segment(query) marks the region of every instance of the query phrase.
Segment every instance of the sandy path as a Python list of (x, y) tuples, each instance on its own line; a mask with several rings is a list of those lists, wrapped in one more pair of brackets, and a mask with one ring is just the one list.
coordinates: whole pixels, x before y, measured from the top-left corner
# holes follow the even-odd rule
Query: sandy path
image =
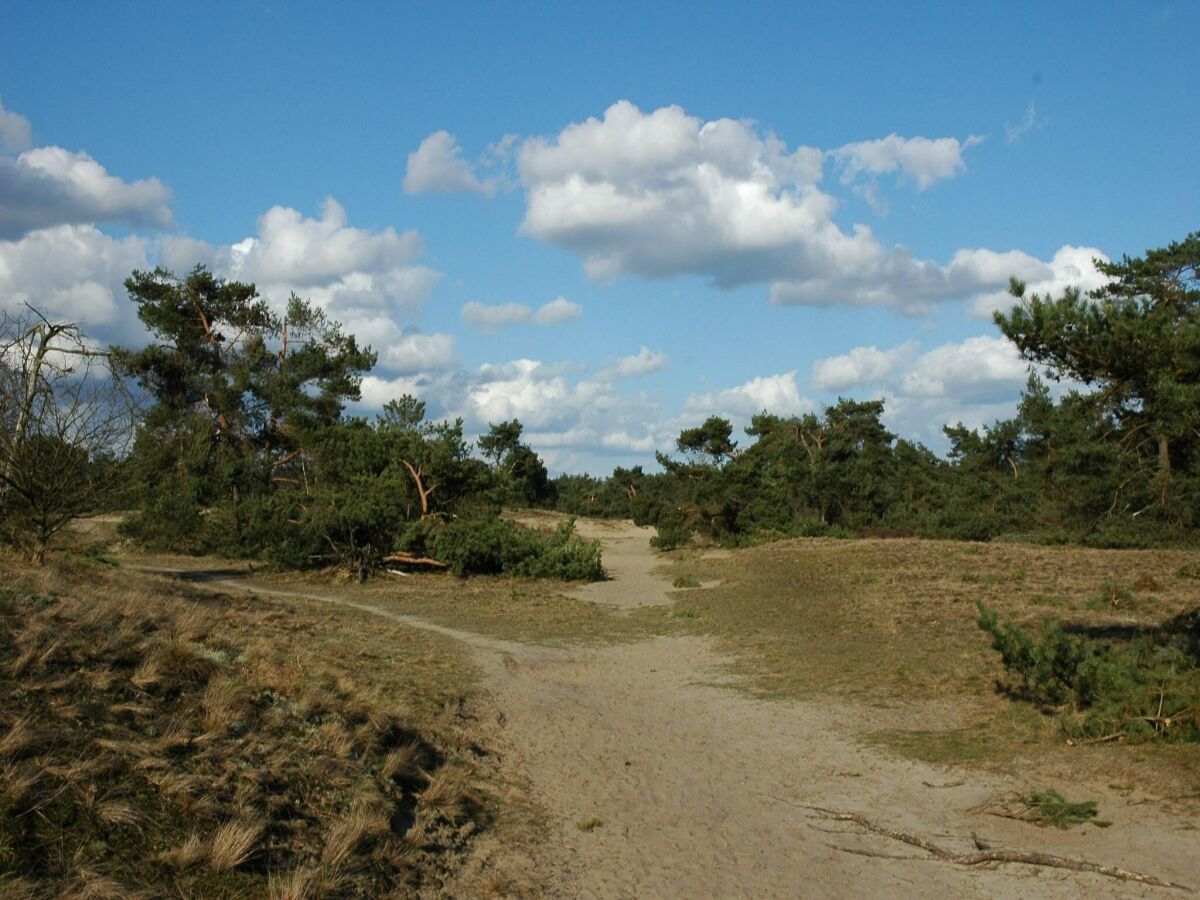
[[(843, 711), (826, 704), (756, 701), (722, 686), (721, 659), (702, 638), (672, 637), (594, 649), (536, 647), (484, 637), (332, 596), (273, 589), (236, 579), (218, 579), (230, 586), (345, 605), (455, 638), (471, 647), (502, 717), (508, 761), (529, 783), (550, 824), (550, 841), (535, 854), (533, 874), (547, 896), (611, 898), (862, 897), (993, 897), (1164, 896), (1177, 893), (1093, 875), (1015, 865), (969, 869), (929, 860), (921, 852), (878, 838), (828, 833), (841, 826), (819, 820), (808, 806), (858, 812), (888, 826), (921, 834), (957, 852), (970, 851), (973, 831), (997, 845), (1085, 858), (1191, 884), (1200, 883), (1195, 836), (1147, 805), (1104, 810), (1114, 827), (1059, 832), (969, 811), (1001, 793), (1031, 788), (1017, 779), (937, 768), (881, 755), (856, 743)], [(581, 589), (578, 596), (623, 607), (669, 600), (670, 585), (653, 573), (657, 563), (641, 530), (608, 526), (587, 529), (603, 541), (611, 581)], [(886, 859), (850, 854), (832, 845), (907, 857)], [(578, 826), (591, 818), (600, 822), (588, 831)]]
[(602, 540), (604, 566), (609, 575), (608, 580), (587, 584), (575, 591), (574, 595), (584, 600), (626, 609), (654, 605), (669, 605), (672, 601), (669, 596), (672, 586), (666, 579), (654, 576), (654, 571), (662, 564), (650, 550), (649, 541), (655, 532), (653, 528), (601, 520), (577, 520), (575, 529), (582, 537)]

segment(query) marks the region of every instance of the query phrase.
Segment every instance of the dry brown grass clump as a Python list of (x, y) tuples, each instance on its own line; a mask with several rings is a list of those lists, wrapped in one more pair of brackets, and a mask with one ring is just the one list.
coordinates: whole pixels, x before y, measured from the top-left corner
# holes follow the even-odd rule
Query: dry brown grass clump
[[(318, 664), (321, 628), (280, 606), (197, 594), (149, 581), (156, 593), (137, 592), (103, 577), (85, 589), (40, 573), (23, 589), (0, 590), (0, 896), (134, 897), (171, 886), (171, 893), (192, 896), (374, 896), (415, 891), (442, 879), (483, 813), (459, 766), (445, 765), (458, 751), (440, 735), (420, 732), (349, 681), (344, 671)], [(287, 625), (299, 627), (301, 642), (292, 641)]]

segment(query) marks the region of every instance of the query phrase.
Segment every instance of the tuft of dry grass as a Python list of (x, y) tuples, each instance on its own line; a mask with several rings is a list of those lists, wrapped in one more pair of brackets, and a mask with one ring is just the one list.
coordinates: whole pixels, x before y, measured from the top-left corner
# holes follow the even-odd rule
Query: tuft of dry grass
[(208, 856), (209, 845), (198, 833), (192, 832), (180, 845), (165, 852), (162, 856), (170, 865), (179, 870), (185, 870), (199, 863)]
[(140, 830), (147, 822), (147, 814), (127, 801), (115, 799), (100, 801), (95, 807), (95, 813), (100, 822), (107, 826), (127, 826)]
[(461, 779), (457, 774), (443, 769), (433, 776), (425, 790), (419, 796), (419, 801), (422, 806), (436, 811), (451, 822), (460, 821), (464, 816), (468, 796)]
[(0, 740), (0, 759), (5, 760), (17, 759), (38, 745), (37, 733), (32, 717), (24, 716), (15, 721)]
[(419, 745), (415, 742), (408, 742), (387, 753), (380, 770), (381, 775), (386, 779), (410, 780), (420, 775), (425, 761)]
[(387, 811), (376, 805), (365, 803), (359, 803), (351, 811), (333, 823), (326, 832), (326, 841), (321, 857), (322, 864), (332, 869), (340, 869), (352, 852), (364, 838), (378, 837), (387, 833), (390, 829)]
[(330, 879), (319, 867), (309, 866), (301, 866), (282, 873), (272, 873), (268, 881), (268, 889), (267, 894), (270, 900), (307, 900), (321, 896), (330, 886)]
[(202, 721), (205, 728), (211, 732), (225, 731), (242, 716), (249, 701), (245, 687), (235, 678), (227, 676), (219, 676), (209, 681), (201, 698), (201, 704), (203, 711)]
[(209, 842), (207, 857), (209, 866), (216, 871), (221, 872), (238, 867), (248, 859), (264, 829), (263, 822), (231, 820), (221, 825), (213, 834)]

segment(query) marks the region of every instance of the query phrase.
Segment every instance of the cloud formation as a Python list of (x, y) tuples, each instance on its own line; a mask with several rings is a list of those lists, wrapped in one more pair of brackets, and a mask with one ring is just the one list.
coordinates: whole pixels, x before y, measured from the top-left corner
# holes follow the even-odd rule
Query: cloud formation
[(465, 324), (491, 332), (514, 325), (527, 323), (532, 319), (533, 311), (529, 306), (512, 302), (493, 305), (489, 305), (476, 301), (469, 301), (462, 307), (461, 318)]
[(129, 183), (110, 174), (85, 152), (76, 153), (52, 146), (27, 150), (15, 158), (0, 157), (0, 238), (18, 238), (34, 230), (65, 224), (89, 224), (107, 222), (164, 229), (173, 225), (170, 190), (155, 177)]
[(694, 394), (688, 397), (683, 406), (684, 415), (699, 416), (719, 415), (733, 420), (735, 424), (748, 422), (751, 417), (764, 410), (784, 416), (799, 415), (814, 410), (814, 402), (802, 396), (796, 380), (796, 370), (780, 374), (755, 377), (735, 387), (711, 392)]
[(541, 305), (533, 314), (533, 321), (540, 326), (551, 326), (577, 320), (582, 316), (583, 309), (581, 305), (572, 302), (561, 296)]
[[(1025, 282), (1027, 294), (1037, 294), (1058, 296), (1068, 287), (1077, 287), (1086, 293), (1102, 286), (1109, 280), (1096, 268), (1095, 259), (1108, 263), (1108, 257), (1096, 248), (1063, 245), (1046, 264), (1028, 257), (1021, 265), (1014, 266), (1010, 274)], [(1007, 312), (1017, 302), (1008, 291), (1007, 282), (1004, 288), (978, 296), (971, 305), (970, 312), (973, 317), (990, 319), (995, 311)]]
[[(591, 278), (699, 276), (722, 288), (766, 283), (775, 304), (879, 306), (914, 315), (927, 314), (940, 301), (972, 298), (1004, 288), (1010, 275), (1044, 269), (1046, 264), (1018, 251), (959, 250), (948, 264), (917, 258), (907, 248), (882, 244), (868, 225), (858, 224), (845, 231), (833, 220), (839, 203), (819, 187), (826, 153), (811, 147), (789, 148), (774, 135), (761, 133), (751, 122), (722, 119), (705, 122), (674, 105), (645, 113), (626, 100), (611, 105), (602, 117), (568, 125), (557, 136), (531, 138), (522, 143), (516, 158), (527, 205), (520, 232), (580, 255)], [(924, 189), (963, 170), (963, 151), (982, 140), (893, 136), (844, 146), (832, 154), (845, 182), (893, 172)]]
[(229, 245), (215, 246), (185, 238), (166, 241), (163, 252), (164, 265), (175, 271), (184, 271), (201, 262), (225, 277), (255, 283), (264, 297), (281, 306), (292, 292), (311, 299), (340, 318), (382, 311), (411, 317), (420, 311), (441, 274), (415, 262), (423, 251), (423, 242), (416, 230), (399, 233), (390, 226), (376, 233), (348, 226), (345, 210), (334, 198), (325, 199), (320, 218), (308, 218), (295, 209), (275, 205), (258, 219), (258, 234)]
[(1017, 143), (1027, 134), (1034, 130), (1038, 130), (1044, 127), (1045, 122), (1038, 118), (1034, 102), (1031, 100), (1028, 104), (1021, 122), (1016, 125), (1005, 124), (1006, 142), (1010, 145)]
[(572, 302), (563, 297), (558, 297), (535, 309), (527, 305), (513, 302), (489, 305), (476, 301), (469, 301), (462, 307), (461, 316), (463, 323), (490, 333), (512, 326), (532, 323), (541, 326), (546, 327), (577, 320), (582, 314), (582, 306)]
[(7, 110), (0, 101), (0, 150), (11, 153), (19, 153), (32, 147), (31, 128), (28, 119), (17, 113)]
[(171, 238), (163, 244), (162, 263), (173, 272), (185, 272), (197, 264), (205, 264), (222, 277), (255, 283), (261, 295), (281, 311), (292, 292), (313, 302), (360, 339), (379, 352), (379, 366), (394, 372), (439, 370), (455, 363), (452, 336), (425, 334), (401, 327), (418, 316), (441, 274), (418, 263), (424, 244), (417, 231), (398, 232), (391, 226), (375, 232), (350, 226), (344, 208), (333, 198), (325, 199), (319, 218), (309, 218), (293, 208), (274, 206), (259, 218), (257, 234), (229, 245), (216, 246), (188, 238)]
[(431, 134), (422, 141), (417, 150), (409, 154), (403, 186), (408, 194), (465, 192), (490, 196), (495, 193), (497, 186), (496, 179), (480, 179), (469, 162), (462, 158), (462, 152), (455, 136), (447, 131), (441, 130)]
[(597, 378), (608, 380), (616, 380), (641, 377), (666, 368), (669, 359), (665, 353), (651, 351), (648, 347), (642, 346), (638, 353), (620, 357), (614, 360), (612, 364), (598, 373)]
[(125, 301), (123, 283), (133, 269), (148, 269), (148, 242), (140, 237), (132, 236), (116, 239), (104, 234), (92, 225), (61, 225), (32, 232), (14, 241), (0, 240), (0, 309), (15, 310), (26, 302), (51, 316), (77, 322), (89, 333), (111, 339), (125, 339), (138, 331), (131, 305)]
[(1011, 343), (1000, 336), (982, 335), (940, 345), (918, 355), (913, 341), (883, 351), (873, 346), (852, 348), (849, 352), (817, 361), (813, 367), (813, 386), (819, 389), (844, 391), (858, 398), (881, 397), (885, 400), (885, 421), (897, 434), (938, 448), (945, 445), (942, 426), (961, 422), (973, 428), (991, 424), (995, 419), (1013, 415), (1019, 394), (1029, 378), (1029, 367)]
[(815, 389), (836, 391), (863, 385), (877, 384), (886, 381), (900, 364), (912, 356), (916, 348), (916, 341), (908, 341), (890, 350), (881, 351), (873, 345), (856, 347), (847, 353), (818, 360), (813, 365), (812, 384)]
[(982, 136), (972, 135), (963, 141), (950, 137), (935, 139), (920, 137), (905, 138), (893, 133), (884, 138), (851, 143), (830, 152), (840, 170), (842, 183), (850, 184), (862, 176), (876, 176), (895, 173), (916, 183), (919, 190), (925, 190), (939, 181), (952, 178), (965, 170), (964, 150), (985, 140)]

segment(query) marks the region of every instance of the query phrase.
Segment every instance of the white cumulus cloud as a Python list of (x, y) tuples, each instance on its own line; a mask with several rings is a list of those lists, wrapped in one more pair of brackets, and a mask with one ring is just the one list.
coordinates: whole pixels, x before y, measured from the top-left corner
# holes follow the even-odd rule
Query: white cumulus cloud
[(533, 318), (533, 311), (529, 306), (512, 302), (490, 305), (475, 301), (469, 301), (462, 307), (461, 318), (465, 324), (490, 332), (509, 326), (528, 323)]
[(148, 244), (144, 238), (133, 236), (116, 239), (104, 234), (92, 225), (62, 225), (32, 232), (14, 241), (0, 240), (0, 309), (12, 311), (27, 303), (49, 315), (78, 323), (90, 334), (122, 341), (137, 330), (132, 304), (125, 299), (123, 282), (134, 269), (148, 269)]
[(15, 112), (6, 109), (0, 101), (0, 150), (15, 153), (22, 152), (32, 146), (31, 127), (27, 118)]
[(582, 316), (583, 309), (581, 305), (572, 302), (560, 296), (540, 306), (533, 314), (533, 319), (536, 324), (543, 326), (551, 326), (577, 320)]
[(815, 388), (823, 390), (843, 390), (851, 387), (881, 383), (888, 380), (898, 365), (912, 356), (916, 348), (916, 341), (909, 341), (890, 350), (882, 351), (873, 345), (854, 348), (847, 353), (818, 360), (813, 364), (812, 383)]
[(982, 335), (945, 343), (918, 354), (912, 341), (884, 351), (872, 347), (856, 347), (844, 354), (817, 361), (814, 365), (813, 387), (837, 390), (855, 387), (866, 388), (854, 394), (858, 400), (881, 396), (885, 402), (884, 422), (900, 436), (921, 441), (936, 449), (946, 446), (942, 426), (960, 422), (974, 428), (1014, 415), (1018, 399), (1029, 378), (1029, 367), (1011, 343), (999, 336)]
[(640, 377), (666, 368), (669, 359), (665, 353), (651, 351), (647, 346), (642, 346), (639, 351), (635, 354), (620, 357), (614, 360), (610, 366), (598, 373), (598, 378), (614, 380)]
[(410, 194), (464, 192), (478, 193), (490, 196), (496, 191), (496, 182), (492, 179), (480, 179), (469, 162), (462, 158), (462, 152), (455, 136), (447, 131), (442, 130), (430, 134), (408, 158), (404, 186), (405, 192)]
[(416, 231), (397, 232), (392, 226), (375, 232), (350, 226), (344, 208), (333, 198), (325, 199), (319, 218), (309, 218), (293, 208), (274, 206), (259, 218), (257, 234), (232, 244), (217, 247), (191, 238), (171, 238), (163, 244), (162, 263), (177, 274), (203, 263), (224, 278), (254, 283), (262, 296), (281, 311), (292, 293), (311, 301), (358, 338), (359, 342), (378, 351), (380, 367), (397, 372), (438, 370), (454, 364), (453, 338), (447, 335), (425, 334), (401, 327), (418, 316), (441, 274), (418, 263), (424, 242)]
[(983, 137), (972, 135), (963, 141), (950, 137), (932, 139), (921, 136), (906, 138), (893, 133), (884, 138), (851, 143), (830, 152), (841, 171), (841, 181), (848, 184), (863, 175), (872, 176), (895, 173), (914, 181), (920, 190), (924, 190), (941, 180), (952, 178), (966, 169), (963, 153), (966, 149), (983, 141)]
[(962, 399), (998, 400), (1015, 395), (1028, 379), (1028, 365), (1020, 357), (1014, 345), (1002, 337), (976, 336), (957, 343), (945, 344), (920, 355), (898, 382), (899, 392), (910, 396), (933, 397), (953, 397)]
[(293, 208), (273, 206), (258, 220), (258, 234), (220, 248), (187, 238), (166, 241), (162, 259), (167, 267), (180, 273), (203, 262), (225, 277), (255, 283), (263, 296), (281, 306), (292, 292), (312, 300), (340, 320), (382, 311), (407, 317), (419, 313), (441, 274), (415, 262), (424, 249), (420, 235), (412, 230), (399, 233), (392, 227), (373, 232), (348, 226), (345, 211), (334, 198), (327, 198), (319, 218), (309, 218)]
[(713, 392), (693, 394), (687, 398), (683, 408), (685, 415), (719, 415), (741, 422), (747, 421), (754, 415), (764, 410), (784, 416), (799, 415), (812, 410), (814, 406), (812, 402), (801, 395), (796, 379), (796, 370), (780, 374), (755, 377), (738, 386)]
[(15, 238), (34, 230), (58, 225), (109, 222), (135, 226), (170, 227), (173, 221), (170, 208), (171, 192), (156, 178), (127, 182), (108, 173), (106, 169), (87, 154), (50, 146), (27, 150), (15, 158), (0, 157), (0, 237)]
[[(1036, 294), (1058, 296), (1068, 287), (1077, 287), (1086, 293), (1103, 286), (1109, 280), (1095, 266), (1095, 259), (1108, 262), (1108, 257), (1096, 248), (1065, 245), (1059, 249), (1048, 263), (1041, 263), (1035, 260), (1029, 266), (1013, 267), (1009, 274), (1025, 282), (1027, 294)], [(1006, 288), (977, 296), (971, 307), (971, 315), (989, 319), (995, 311), (1007, 312), (1017, 302)]]
[[(521, 145), (516, 159), (527, 206), (520, 232), (581, 256), (589, 276), (600, 279), (633, 275), (650, 279), (695, 274), (722, 288), (767, 283), (774, 304), (880, 306), (915, 315), (927, 314), (940, 301), (971, 298), (1002, 289), (1014, 271), (999, 272), (991, 262), (1046, 266), (1026, 254), (979, 249), (959, 251), (947, 265), (919, 258), (905, 247), (884, 245), (866, 224), (843, 229), (834, 221), (838, 200), (819, 188), (825, 152), (811, 147), (788, 148), (778, 137), (763, 133), (751, 122), (722, 119), (705, 122), (674, 105), (645, 113), (626, 100), (610, 105), (603, 117), (570, 124), (555, 136), (528, 138)], [(981, 139), (891, 137), (849, 145), (833, 153), (845, 178), (894, 172), (924, 188), (963, 169), (963, 151)]]

